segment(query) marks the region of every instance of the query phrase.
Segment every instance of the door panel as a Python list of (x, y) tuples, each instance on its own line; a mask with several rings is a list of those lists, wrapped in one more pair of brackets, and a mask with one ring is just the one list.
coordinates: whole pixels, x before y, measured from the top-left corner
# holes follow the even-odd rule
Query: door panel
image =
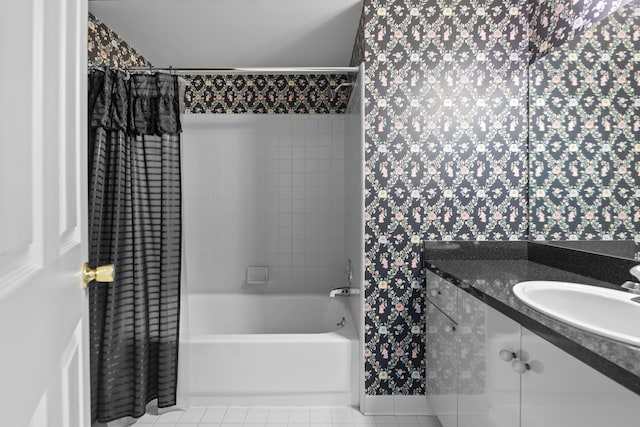
[(0, 71), (0, 186), (0, 334), (3, 350), (0, 355), (0, 405), (3, 426), (89, 426), (86, 345), (87, 341), (86, 296), (81, 286), (79, 271), (86, 249), (85, 203), (79, 195), (86, 194), (86, 166), (80, 160), (85, 158), (86, 132), (86, 34), (87, 7), (84, 0), (26, 0), (4, 5), (0, 18), (0, 49), (3, 59)]
[(438, 417), (443, 427), (457, 427), (457, 367), (456, 359), (457, 355), (456, 330), (456, 324), (431, 303), (427, 303), (426, 354), (426, 376), (427, 398), (430, 406)]
[(522, 340), (523, 360), (529, 364), (531, 369), (521, 375), (521, 427), (564, 427), (570, 425), (585, 427), (613, 426), (618, 427), (637, 427), (640, 423), (640, 397), (567, 353), (522, 327)]
[(457, 335), (458, 343), (458, 427), (511, 427), (519, 425), (519, 410), (520, 376), (512, 370), (510, 362), (502, 360), (499, 355), (501, 350), (518, 353), (520, 345), (520, 325), (466, 292), (458, 292), (458, 330)]

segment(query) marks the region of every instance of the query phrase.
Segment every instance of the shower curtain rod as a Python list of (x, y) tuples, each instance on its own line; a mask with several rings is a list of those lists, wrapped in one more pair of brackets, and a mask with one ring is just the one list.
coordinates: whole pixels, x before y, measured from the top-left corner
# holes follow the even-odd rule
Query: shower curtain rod
[(204, 73), (217, 74), (231, 73), (264, 74), (314, 74), (337, 73), (358, 73), (358, 67), (279, 67), (253, 68), (249, 67), (245, 68), (190, 68), (168, 67), (128, 67), (123, 71), (138, 71), (142, 72), (147, 71), (159, 71), (174, 72), (178, 74), (200, 74)]

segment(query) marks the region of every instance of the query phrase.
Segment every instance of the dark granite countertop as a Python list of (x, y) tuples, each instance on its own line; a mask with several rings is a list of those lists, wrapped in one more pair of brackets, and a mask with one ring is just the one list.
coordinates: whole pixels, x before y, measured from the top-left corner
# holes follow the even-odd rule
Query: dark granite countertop
[[(532, 261), (526, 248), (521, 248), (526, 242), (500, 244), (463, 245), (457, 249), (442, 251), (442, 244), (429, 244), (425, 242), (425, 267), (491, 306), (533, 332), (634, 392), (640, 395), (640, 348), (599, 336), (554, 319), (534, 310), (523, 303), (514, 295), (512, 288), (516, 283), (529, 280), (549, 280), (575, 282), (621, 290), (619, 284), (611, 283)], [(568, 258), (566, 262), (576, 262)]]

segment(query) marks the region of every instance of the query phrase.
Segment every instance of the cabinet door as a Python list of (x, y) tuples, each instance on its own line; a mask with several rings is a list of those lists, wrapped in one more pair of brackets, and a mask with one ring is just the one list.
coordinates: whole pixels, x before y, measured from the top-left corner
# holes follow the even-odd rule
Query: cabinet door
[(583, 427), (600, 427), (604, 426), (627, 427), (638, 427), (640, 423), (640, 397), (567, 353), (522, 327), (522, 360), (528, 363), (530, 369), (521, 375), (521, 427), (565, 427), (571, 425)]
[(457, 322), (457, 301), (458, 287), (436, 274), (430, 271), (427, 271), (426, 278), (426, 285), (427, 297), (429, 301), (441, 310), (454, 321)]
[(456, 331), (456, 324), (431, 303), (427, 303), (426, 361), (426, 380), (428, 401), (444, 427), (457, 427), (457, 398), (456, 394), (457, 382), (456, 349), (456, 342), (454, 338)]
[(507, 350), (506, 354), (518, 352), (520, 344), (520, 325), (471, 295), (461, 291), (458, 295), (458, 328), (456, 336), (458, 345), (458, 426), (463, 427), (515, 427), (519, 425), (519, 408), (520, 376), (512, 370), (510, 361), (501, 360), (500, 351)]

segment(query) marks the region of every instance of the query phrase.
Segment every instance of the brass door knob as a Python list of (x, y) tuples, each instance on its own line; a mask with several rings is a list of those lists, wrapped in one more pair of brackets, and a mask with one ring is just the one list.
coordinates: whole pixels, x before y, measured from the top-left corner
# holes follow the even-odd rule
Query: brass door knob
[(82, 277), (85, 289), (89, 283), (94, 280), (98, 282), (107, 283), (113, 282), (115, 277), (115, 269), (113, 264), (106, 265), (100, 266), (95, 269), (90, 269), (88, 263), (85, 262), (82, 267)]

